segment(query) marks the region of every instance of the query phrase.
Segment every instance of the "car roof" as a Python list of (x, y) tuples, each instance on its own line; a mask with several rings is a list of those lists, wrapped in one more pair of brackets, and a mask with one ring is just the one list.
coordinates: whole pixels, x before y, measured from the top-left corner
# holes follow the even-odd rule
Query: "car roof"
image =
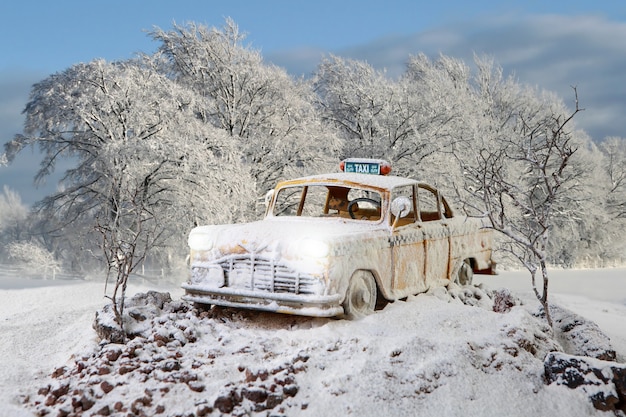
[(298, 178), (281, 182), (277, 186), (301, 185), (304, 184), (318, 183), (343, 184), (351, 186), (361, 185), (364, 186), (390, 190), (397, 187), (417, 184), (421, 183), (416, 180), (403, 177), (353, 173), (347, 173), (342, 172), (336, 173), (321, 174)]

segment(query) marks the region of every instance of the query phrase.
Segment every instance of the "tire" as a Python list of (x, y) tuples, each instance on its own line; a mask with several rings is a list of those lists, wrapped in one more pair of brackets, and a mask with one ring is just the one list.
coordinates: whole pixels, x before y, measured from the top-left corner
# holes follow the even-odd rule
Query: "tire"
[(377, 288), (374, 278), (371, 273), (364, 271), (357, 271), (351, 277), (344, 301), (342, 305), (344, 309), (344, 317), (351, 320), (358, 319), (373, 313), (375, 309), (377, 298)]
[(455, 282), (460, 285), (471, 285), (473, 280), (473, 269), (469, 260), (470, 259), (465, 259), (459, 268)]

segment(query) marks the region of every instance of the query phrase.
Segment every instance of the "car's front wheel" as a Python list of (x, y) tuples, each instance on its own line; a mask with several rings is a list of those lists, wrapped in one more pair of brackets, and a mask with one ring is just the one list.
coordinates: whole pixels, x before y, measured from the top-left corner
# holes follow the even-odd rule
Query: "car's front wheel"
[(352, 276), (347, 290), (345, 299), (343, 303), (344, 312), (344, 316), (349, 319), (357, 319), (373, 313), (376, 305), (377, 295), (377, 287), (373, 276), (370, 272), (364, 271), (357, 271)]

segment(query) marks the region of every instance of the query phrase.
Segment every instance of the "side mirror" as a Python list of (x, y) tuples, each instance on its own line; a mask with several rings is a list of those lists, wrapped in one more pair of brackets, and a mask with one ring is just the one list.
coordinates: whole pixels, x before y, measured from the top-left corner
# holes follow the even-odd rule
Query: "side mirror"
[(406, 197), (398, 197), (392, 201), (391, 208), (391, 212), (396, 218), (396, 219), (400, 218), (405, 217), (411, 212), (412, 203), (410, 199)]

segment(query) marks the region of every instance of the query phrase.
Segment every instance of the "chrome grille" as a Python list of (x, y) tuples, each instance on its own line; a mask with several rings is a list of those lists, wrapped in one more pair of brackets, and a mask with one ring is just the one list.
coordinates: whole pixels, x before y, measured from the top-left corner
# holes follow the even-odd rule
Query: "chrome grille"
[(223, 270), (227, 287), (240, 288), (276, 293), (307, 294), (317, 294), (320, 284), (319, 279), (310, 274), (299, 272), (271, 258), (255, 255), (239, 255), (226, 258), (219, 263)]

